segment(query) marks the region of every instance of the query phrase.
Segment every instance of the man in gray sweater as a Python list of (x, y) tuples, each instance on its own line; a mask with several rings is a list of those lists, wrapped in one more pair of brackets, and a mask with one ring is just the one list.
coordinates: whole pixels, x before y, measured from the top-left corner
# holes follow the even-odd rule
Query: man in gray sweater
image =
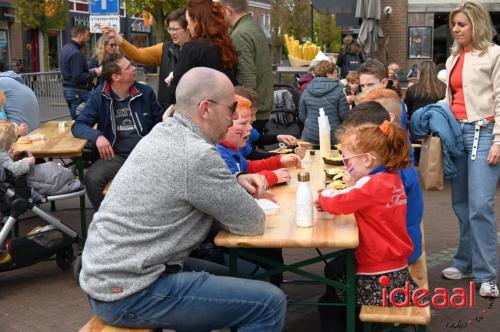
[(236, 115), (233, 85), (225, 75), (212, 69), (199, 67), (191, 70), (182, 77), (176, 91), (176, 113), (173, 117), (155, 126), (151, 132), (139, 142), (118, 173), (91, 224), (82, 257), (81, 287), (88, 295), (92, 310), (105, 322), (117, 326), (167, 328), (182, 331), (195, 331), (237, 327), (242, 331), (282, 331), (286, 311), (286, 299), (280, 289), (268, 283), (214, 275), (206, 272), (225, 270), (216, 264), (198, 261), (188, 256), (205, 238), (213, 222), (217, 220), (222, 227), (236, 234), (249, 235), (261, 234), (264, 230), (264, 214), (250, 194), (257, 197), (265, 196), (265, 183), (259, 175), (245, 174), (235, 177), (230, 173), (214, 147), (214, 143), (222, 140)]

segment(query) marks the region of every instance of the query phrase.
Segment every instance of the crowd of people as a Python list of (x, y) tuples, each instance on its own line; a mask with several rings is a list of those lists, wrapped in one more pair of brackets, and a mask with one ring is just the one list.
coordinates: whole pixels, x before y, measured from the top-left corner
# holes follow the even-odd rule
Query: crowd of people
[[(62, 48), (60, 65), (65, 99), (73, 122), (72, 134), (95, 145), (96, 159), (85, 173), (85, 188), (95, 211), (83, 252), (80, 285), (88, 296), (91, 309), (107, 324), (128, 327), (168, 328), (185, 331), (237, 328), (242, 331), (282, 331), (288, 302), (280, 287), (282, 276), (264, 282), (230, 277), (226, 260), (214, 254), (213, 236), (221, 227), (241, 236), (263, 234), (266, 217), (254, 198), (275, 199), (269, 187), (290, 181), (290, 168), (300, 168), (306, 152), (298, 146), (298, 136), (269, 134), (265, 129), (273, 107), (274, 94), (271, 55), (267, 38), (250, 13), (247, 0), (189, 0), (186, 7), (175, 10), (167, 16), (169, 40), (146, 48), (136, 48), (110, 26), (104, 25), (93, 56), (88, 62), (82, 50), (91, 35), (87, 26), (73, 26), (70, 41)], [(418, 287), (407, 268), (422, 255), (422, 223), (424, 200), (416, 169), (417, 161), (411, 143), (413, 131), (409, 121), (426, 107), (438, 103), (446, 104), (450, 126), (458, 127), (463, 148), (460, 157), (452, 160), (458, 172), (452, 179), (452, 206), (461, 226), (459, 244), (452, 266), (441, 272), (448, 280), (473, 276), (482, 297), (498, 297), (497, 278), (498, 265), (494, 199), (500, 167), (500, 47), (493, 44), (492, 25), (488, 11), (477, 1), (465, 1), (449, 14), (449, 26), (455, 38), (443, 83), (432, 61), (421, 61), (413, 73), (404, 73), (396, 62), (386, 65), (377, 59), (368, 59), (351, 35), (346, 37), (337, 61), (324, 60), (312, 64), (308, 73), (299, 80), (300, 94), (297, 117), (301, 123), (301, 139), (311, 144), (319, 144), (318, 118), (321, 107), (330, 121), (332, 143), (341, 143), (345, 170), (342, 178), (350, 187), (341, 190), (329, 189), (318, 192), (316, 208), (332, 214), (353, 214), (358, 224), (361, 239), (356, 252), (356, 304), (382, 305), (383, 297), (379, 278), (384, 275), (393, 280), (389, 290), (409, 284), (411, 289)], [(15, 74), (0, 69), (0, 88), (5, 95), (0, 122), (0, 164), (16, 173), (30, 172), (36, 161), (30, 156), (15, 162), (9, 150), (17, 135), (39, 127), (38, 105), (31, 90), (23, 85)], [(157, 91), (137, 81), (136, 67), (131, 62), (160, 67)], [(343, 311), (334, 306), (319, 309), (323, 329), (327, 332), (333, 323), (341, 329)], [(328, 262), (324, 275), (335, 280), (345, 280), (345, 259), (341, 257)], [(321, 302), (344, 303), (345, 295), (340, 289), (328, 288)], [(260, 148), (279, 141), (294, 150), (284, 156)], [(268, 248), (259, 253), (282, 263), (281, 249)], [(254, 268), (267, 269), (271, 267), (247, 261)], [(408, 85), (404, 99), (401, 84)], [(112, 181), (106, 196), (102, 190)]]

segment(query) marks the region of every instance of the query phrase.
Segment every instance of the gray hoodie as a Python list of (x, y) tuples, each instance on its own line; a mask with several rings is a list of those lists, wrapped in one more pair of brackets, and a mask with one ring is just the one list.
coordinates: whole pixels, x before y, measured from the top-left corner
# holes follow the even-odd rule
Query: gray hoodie
[(83, 290), (94, 299), (107, 302), (122, 299), (151, 285), (165, 269), (165, 265), (182, 265), (184, 260), (205, 238), (214, 220), (233, 233), (247, 235), (261, 234), (264, 230), (264, 214), (255, 201), (238, 183), (235, 177), (230, 173), (214, 146), (194, 123), (177, 112), (173, 117), (155, 126), (150, 133), (139, 142), (117, 174), (99, 210), (94, 216), (82, 256), (82, 270), (80, 276), (80, 283)]

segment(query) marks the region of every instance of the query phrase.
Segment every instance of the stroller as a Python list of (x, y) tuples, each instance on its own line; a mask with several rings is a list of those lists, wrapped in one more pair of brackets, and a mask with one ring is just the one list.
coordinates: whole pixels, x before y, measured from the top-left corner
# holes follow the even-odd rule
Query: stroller
[[(12, 270), (33, 265), (37, 263), (55, 256), (58, 267), (67, 271), (71, 266), (74, 258), (73, 243), (83, 246), (83, 241), (79, 234), (52, 215), (39, 208), (39, 204), (86, 195), (83, 186), (79, 191), (53, 196), (43, 196), (33, 191), (27, 184), (25, 175), (14, 178), (8, 170), (0, 169), (0, 212), (3, 217), (0, 223), (0, 272)], [(8, 238), (9, 235), (15, 227), (19, 217), (28, 210), (30, 210), (49, 224), (25, 236)]]

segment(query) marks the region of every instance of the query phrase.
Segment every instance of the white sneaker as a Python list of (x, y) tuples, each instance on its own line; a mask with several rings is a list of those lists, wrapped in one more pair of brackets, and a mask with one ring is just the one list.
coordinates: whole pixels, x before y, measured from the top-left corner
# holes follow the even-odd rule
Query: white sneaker
[(450, 267), (441, 271), (443, 277), (447, 279), (456, 280), (462, 279), (465, 278), (472, 277), (472, 275), (468, 273), (462, 273), (461, 271), (454, 267)]
[(499, 296), (499, 290), (497, 285), (495, 281), (482, 282), (479, 291), (480, 296), (485, 297), (495, 297), (495, 298)]

